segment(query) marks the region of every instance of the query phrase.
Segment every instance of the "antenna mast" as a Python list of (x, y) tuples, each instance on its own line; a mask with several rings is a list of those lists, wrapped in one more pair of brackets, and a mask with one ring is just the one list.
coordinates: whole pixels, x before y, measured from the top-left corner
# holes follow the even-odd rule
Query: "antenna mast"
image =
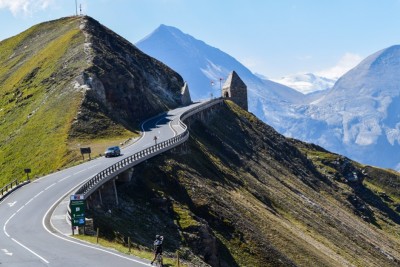
[(78, 16), (78, 7), (77, 0), (75, 0), (76, 10), (76, 16)]

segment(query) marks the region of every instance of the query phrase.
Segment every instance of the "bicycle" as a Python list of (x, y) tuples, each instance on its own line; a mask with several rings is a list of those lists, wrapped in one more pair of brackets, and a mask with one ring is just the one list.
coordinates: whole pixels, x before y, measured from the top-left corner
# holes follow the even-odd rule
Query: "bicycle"
[(155, 261), (156, 266), (161, 267), (163, 267), (163, 261), (162, 254), (158, 254)]

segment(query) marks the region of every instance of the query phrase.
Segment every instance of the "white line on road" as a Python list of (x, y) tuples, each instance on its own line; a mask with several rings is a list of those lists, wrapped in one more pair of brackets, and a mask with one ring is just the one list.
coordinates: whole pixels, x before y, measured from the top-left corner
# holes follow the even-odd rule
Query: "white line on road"
[(52, 184), (44, 189), (44, 191), (48, 190), (50, 188), (55, 185), (57, 184), (55, 183)]
[(86, 169), (89, 170), (95, 167), (100, 165), (101, 164), (98, 164), (91, 166)]
[[(134, 262), (147, 266), (151, 266), (147, 263), (145, 263), (138, 260), (121, 255), (108, 250), (104, 249), (88, 244), (84, 244), (64, 237), (54, 233), (47, 228), (45, 221), (48, 216), (50, 212), (65, 196), (63, 196), (55, 202), (47, 211), (44, 216), (42, 220), (42, 225), (45, 230), (52, 235), (56, 237), (65, 241), (79, 245), (85, 247), (100, 251), (106, 253)], [(50, 218), (50, 223), (55, 230), (61, 234), (63, 235), (65, 234), (61, 233), (57, 228), (56, 229), (52, 223)]]
[(41, 191), (32, 198), (32, 200), (36, 198), (44, 192), (44, 190)]
[(18, 201), (13, 201), (15, 202), (8, 203), (9, 207), (13, 207), (17, 202)]
[(10, 215), (10, 217), (5, 223), (3, 227), (3, 231), (7, 237), (9, 237), (11, 236), (7, 233), (6, 228), (6, 227), (8, 223), (16, 214), (15, 212), (11, 217)]
[(80, 171), (79, 171), (73, 174), (74, 175), (76, 175), (85, 171), (87, 170), (82, 170)]
[(47, 264), (49, 264), (49, 261), (48, 261), (44, 258), (35, 252), (19, 242), (13, 238), (11, 238), (13, 241), (19, 245), (27, 250), (31, 253), (36, 256), (40, 259)]
[(59, 180), (58, 182), (61, 182), (71, 177), (71, 175), (69, 175), (65, 177), (64, 178)]
[(10, 252), (6, 249), (2, 249), (2, 250), (7, 256), (11, 256), (14, 254)]

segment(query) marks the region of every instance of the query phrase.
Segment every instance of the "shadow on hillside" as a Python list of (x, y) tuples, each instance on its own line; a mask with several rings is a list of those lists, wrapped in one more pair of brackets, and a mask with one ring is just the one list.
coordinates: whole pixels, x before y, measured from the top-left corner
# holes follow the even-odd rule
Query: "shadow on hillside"
[[(400, 224), (400, 215), (390, 208), (388, 204), (383, 201), (380, 196), (377, 196), (374, 192), (367, 188), (362, 185), (354, 185), (356, 186), (352, 186), (357, 196), (366, 203), (371, 206), (379, 210), (386, 216), (396, 224)], [(375, 225), (380, 228), (380, 227), (376, 222), (374, 217), (375, 222), (371, 222)]]

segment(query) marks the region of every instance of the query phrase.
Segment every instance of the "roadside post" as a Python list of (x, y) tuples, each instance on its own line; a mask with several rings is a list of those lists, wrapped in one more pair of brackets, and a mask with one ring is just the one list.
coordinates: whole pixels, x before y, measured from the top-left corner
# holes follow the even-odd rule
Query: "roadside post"
[(72, 231), (72, 235), (74, 235), (74, 230), (76, 226), (85, 226), (85, 200), (83, 195), (71, 195), (70, 198), (71, 221)]
[(29, 181), (30, 180), (29, 173), (31, 173), (31, 169), (29, 168), (25, 168), (27, 169), (24, 169), (25, 174), (26, 172), (27, 177), (27, 181)]
[(89, 154), (89, 160), (91, 160), (91, 148), (89, 147), (82, 147), (81, 149), (80, 147), (80, 151), (83, 159), (84, 161), (84, 154)]

